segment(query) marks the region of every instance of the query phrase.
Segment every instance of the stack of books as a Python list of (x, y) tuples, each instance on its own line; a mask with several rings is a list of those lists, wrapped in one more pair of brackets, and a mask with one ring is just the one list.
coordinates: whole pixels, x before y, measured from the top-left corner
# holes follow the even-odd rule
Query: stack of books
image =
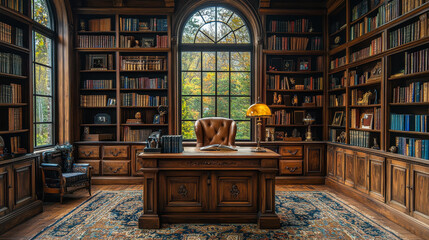
[(268, 27), (269, 31), (274, 32), (295, 33), (304, 33), (309, 32), (309, 30), (311, 25), (311, 21), (310, 23), (309, 19), (301, 18), (303, 19), (289, 20), (290, 21), (282, 20), (270, 20), (269, 23)]
[(121, 96), (121, 102), (122, 106), (137, 106), (144, 107), (151, 106), (168, 105), (167, 97), (155, 96), (143, 95), (135, 93), (122, 93)]
[(428, 132), (428, 115), (424, 115), (404, 114), (398, 114), (392, 113), (391, 116), (391, 130), (405, 131), (422, 132)]
[(395, 30), (389, 33), (389, 47), (392, 48), (408, 43), (414, 41), (427, 37), (429, 34), (429, 22), (428, 13), (424, 13), (424, 14), (420, 16), (418, 20), (410, 24)]
[(124, 76), (121, 76), (121, 88), (126, 89), (163, 89), (167, 88), (167, 75), (163, 78), (152, 78), (146, 77), (132, 78)]
[(9, 131), (20, 130), (22, 129), (22, 108), (9, 108), (8, 111), (8, 127)]
[(407, 156), (429, 159), (429, 140), (425, 140), (413, 138), (399, 137), (395, 137), (396, 146), (398, 149), (398, 153)]
[(104, 18), (100, 19), (92, 19), (88, 20), (88, 30), (91, 31), (97, 32), (110, 31), (112, 30), (111, 25), (111, 18)]
[(166, 70), (166, 58), (162, 56), (121, 56), (120, 60), (121, 64), (121, 70), (134, 71), (147, 71), (154, 70), (159, 71)]
[(370, 46), (363, 48), (357, 51), (352, 53), (350, 56), (350, 61), (353, 62), (364, 59), (382, 52), (382, 37), (378, 37), (380, 38), (373, 39), (371, 42)]
[(112, 89), (113, 87), (113, 80), (85, 80), (84, 85), (84, 89)]
[(22, 57), (19, 55), (8, 53), (0, 52), (0, 72), (8, 74), (18, 75), (22, 75)]
[(121, 16), (120, 21), (120, 30), (123, 31), (167, 31), (168, 29), (167, 19), (163, 18), (137, 19), (139, 18), (122, 18)]
[(411, 52), (405, 52), (405, 74), (412, 74), (422, 72), (429, 71), (429, 66), (428, 62), (429, 60), (429, 48), (428, 48), (417, 51)]
[(9, 85), (0, 85), (0, 103), (21, 103), (22, 101), (22, 97), (21, 92), (22, 86), (19, 84), (11, 84)]
[(112, 48), (116, 47), (115, 36), (101, 35), (95, 35), (97, 36), (89, 35), (79, 35), (78, 38), (79, 48)]

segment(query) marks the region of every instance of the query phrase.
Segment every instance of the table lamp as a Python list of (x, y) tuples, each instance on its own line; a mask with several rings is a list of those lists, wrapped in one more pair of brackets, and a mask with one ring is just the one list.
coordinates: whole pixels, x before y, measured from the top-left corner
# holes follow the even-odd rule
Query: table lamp
[(260, 101), (259, 97), (257, 103), (254, 104), (249, 107), (246, 114), (246, 117), (251, 118), (256, 118), (257, 124), (257, 145), (256, 149), (252, 150), (254, 152), (266, 152), (266, 150), (265, 149), (260, 147), (260, 134), (262, 122), (262, 118), (268, 118), (272, 116), (272, 114), (270, 108), (265, 104), (260, 102)]

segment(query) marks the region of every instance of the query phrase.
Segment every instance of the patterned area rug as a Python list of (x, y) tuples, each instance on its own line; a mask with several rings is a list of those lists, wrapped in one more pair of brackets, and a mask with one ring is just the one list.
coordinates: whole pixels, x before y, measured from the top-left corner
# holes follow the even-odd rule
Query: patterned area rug
[(276, 192), (276, 211), (281, 219), (282, 227), (277, 230), (259, 230), (256, 224), (180, 224), (164, 225), (162, 229), (156, 230), (146, 230), (138, 229), (137, 225), (142, 209), (142, 199), (141, 192), (133, 191), (101, 191), (73, 210), (64, 217), (37, 234), (33, 239), (160, 239), (208, 240), (221, 239), (231, 240), (252, 239), (400, 239), (397, 234), (375, 222), (355, 209), (347, 205), (333, 195), (327, 192)]

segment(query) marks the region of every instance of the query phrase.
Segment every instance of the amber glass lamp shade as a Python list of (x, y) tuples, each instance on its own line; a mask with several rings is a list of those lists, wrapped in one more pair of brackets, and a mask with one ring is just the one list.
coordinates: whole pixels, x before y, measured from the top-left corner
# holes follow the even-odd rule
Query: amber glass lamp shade
[(255, 103), (248, 108), (246, 115), (246, 117), (251, 118), (267, 118), (271, 117), (272, 114), (270, 109), (266, 104), (262, 103)]

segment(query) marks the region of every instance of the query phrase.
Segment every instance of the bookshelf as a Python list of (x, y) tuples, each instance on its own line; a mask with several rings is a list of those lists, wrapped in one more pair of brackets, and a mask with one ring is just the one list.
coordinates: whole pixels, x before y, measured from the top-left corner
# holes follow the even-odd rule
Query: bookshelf
[(9, 153), (16, 154), (28, 153), (33, 151), (32, 126), (32, 79), (30, 75), (31, 52), (29, 44), (31, 36), (31, 30), (32, 24), (29, 18), (29, 5), (27, 1), (4, 1), (0, 6), (0, 76), (1, 80), (0, 87), (0, 116), (0, 136), (4, 139), (6, 147)]
[[(423, 99), (416, 103), (410, 94), (416, 88), (422, 88), (419, 94), (423, 93), (425, 84), (429, 75), (427, 71), (423, 66), (413, 69), (410, 64), (404, 63), (406, 59), (414, 65), (419, 56), (417, 52), (428, 48), (427, 40), (429, 3), (425, 1), (345, 0), (347, 1), (336, 1), (332, 8), (328, 8), (328, 59), (330, 63), (328, 71), (328, 88), (327, 92), (329, 117), (327, 128), (329, 141), (352, 145), (365, 148), (373, 148), (376, 144), (381, 150), (388, 151), (393, 146), (401, 144), (398, 137), (402, 136), (424, 140), (428, 139), (424, 126), (428, 105)], [(417, 129), (402, 126), (402, 121), (409, 121), (410, 119), (422, 125)], [(336, 116), (340, 116), (342, 112), (343, 119), (340, 124), (334, 122)], [(405, 91), (409, 91), (410, 100), (404, 99)], [(345, 41), (335, 41), (334, 37), (339, 36), (341, 40), (345, 37)], [(367, 102), (365, 96), (366, 92), (370, 95)], [(420, 57), (426, 56), (427, 53), (421, 52)], [(368, 117), (373, 120), (366, 122)], [(411, 141), (401, 139), (407, 143)], [(404, 150), (399, 153), (404, 155)], [(421, 145), (423, 141), (416, 144)]]
[(264, 79), (262, 87), (263, 92), (262, 99), (271, 109), (274, 116), (266, 121), (262, 130), (262, 139), (266, 139), (266, 131), (273, 132), (277, 141), (292, 139), (304, 139), (307, 127), (302, 120), (308, 113), (316, 120), (312, 125), (314, 140), (323, 140), (324, 117), (323, 113), (324, 109), (325, 74), (324, 69), (324, 42), (325, 36), (324, 11), (310, 11), (310, 15), (297, 12), (284, 10), (284, 12), (265, 10), (261, 13), (266, 31), (265, 44), (265, 50), (263, 50), (264, 68)]
[[(75, 10), (75, 19), (79, 26), (76, 31), (76, 43), (77, 65), (79, 69), (78, 93), (79, 101), (79, 131), (76, 141), (86, 140), (83, 133), (89, 129), (90, 134), (107, 135), (109, 141), (142, 142), (151, 132), (161, 129), (165, 135), (171, 132), (170, 115), (157, 118), (158, 106), (162, 105), (167, 107), (167, 112), (171, 112), (168, 102), (170, 98), (171, 71), (171, 10), (163, 11), (159, 9), (132, 9), (106, 9), (106, 11), (96, 11), (95, 15), (91, 9), (84, 8)], [(136, 114), (140, 113), (141, 118), (137, 121)], [(103, 122), (106, 115), (108, 120)]]

